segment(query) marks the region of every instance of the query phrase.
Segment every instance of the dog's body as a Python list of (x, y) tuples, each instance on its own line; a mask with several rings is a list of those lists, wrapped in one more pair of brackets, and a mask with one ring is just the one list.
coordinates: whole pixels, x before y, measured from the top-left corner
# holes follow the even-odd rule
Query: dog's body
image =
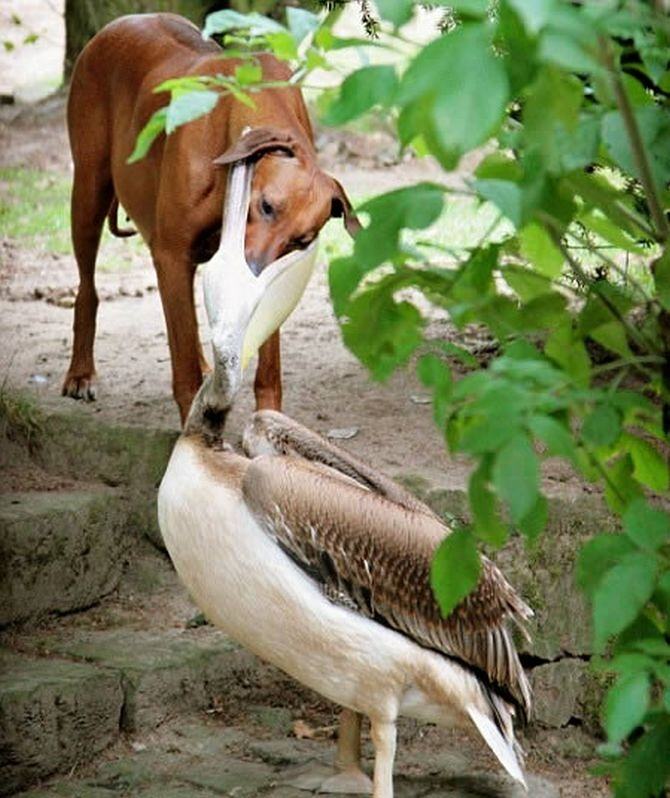
[[(193, 295), (195, 265), (208, 259), (218, 246), (227, 170), (216, 167), (242, 158), (257, 157), (245, 243), (247, 262), (255, 273), (286, 252), (309, 245), (330, 216), (344, 216), (347, 227), (353, 233), (357, 223), (340, 185), (317, 167), (309, 118), (299, 90), (291, 87), (266, 89), (253, 95), (255, 110), (226, 95), (212, 113), (156, 140), (145, 159), (131, 165), (126, 164), (139, 132), (168, 96), (151, 91), (166, 79), (190, 75), (232, 74), (239, 61), (225, 58), (225, 53), (216, 43), (203, 40), (195, 25), (171, 13), (123, 17), (104, 28), (84, 49), (73, 72), (68, 109), (68, 124), (75, 171), (72, 199), (72, 237), (81, 280), (75, 307), (73, 356), (62, 393), (78, 398), (94, 398), (93, 345), (97, 304), (93, 275), (102, 226), (109, 215), (111, 231), (123, 236), (116, 223), (117, 202), (122, 205), (151, 250), (166, 319), (172, 361), (174, 394), (183, 422), (206, 367), (199, 342)], [(281, 399), (278, 331), (261, 348), (255, 386), (257, 407), (280, 408)], [(291, 76), (287, 66), (269, 55), (259, 54), (264, 81), (285, 81)]]

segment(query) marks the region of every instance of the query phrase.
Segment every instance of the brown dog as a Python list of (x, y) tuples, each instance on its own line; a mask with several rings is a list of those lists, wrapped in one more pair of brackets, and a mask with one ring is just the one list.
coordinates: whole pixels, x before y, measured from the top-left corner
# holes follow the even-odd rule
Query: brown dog
[[(307, 247), (330, 217), (343, 215), (347, 229), (353, 234), (359, 225), (341, 185), (318, 168), (309, 118), (298, 88), (270, 88), (254, 94), (255, 110), (227, 96), (221, 100), (211, 114), (158, 139), (144, 159), (132, 165), (126, 164), (138, 134), (152, 114), (166, 102), (166, 94), (153, 94), (152, 89), (168, 78), (190, 75), (232, 74), (239, 61), (225, 58), (222, 49), (212, 41), (204, 41), (195, 25), (173, 14), (149, 14), (123, 17), (106, 26), (83, 50), (73, 72), (68, 108), (68, 125), (74, 165), (72, 204), (72, 235), (80, 282), (75, 307), (73, 353), (62, 394), (83, 399), (95, 399), (93, 344), (98, 302), (94, 282), (95, 261), (105, 217), (116, 236), (130, 233), (117, 227), (116, 214), (120, 201), (151, 250), (166, 320), (173, 372), (173, 391), (183, 422), (207, 366), (200, 347), (193, 295), (193, 279), (197, 264), (206, 261), (216, 250), (219, 240), (227, 170), (220, 167), (242, 159), (257, 158), (245, 240), (246, 259), (254, 274), (288, 251)], [(255, 383), (257, 408), (281, 408), (279, 331), (261, 347)], [(268, 54), (258, 55), (264, 81), (286, 81), (291, 75), (287, 66)]]

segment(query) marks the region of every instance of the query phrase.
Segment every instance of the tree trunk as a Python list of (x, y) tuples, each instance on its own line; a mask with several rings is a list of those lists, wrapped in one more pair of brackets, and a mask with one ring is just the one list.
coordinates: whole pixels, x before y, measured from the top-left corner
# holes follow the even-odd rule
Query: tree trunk
[(64, 79), (68, 81), (77, 57), (88, 41), (105, 25), (112, 20), (125, 14), (164, 11), (182, 14), (199, 26), (203, 25), (206, 15), (216, 10), (231, 7), (242, 12), (254, 11), (275, 16), (274, 11), (283, 13), (284, 6), (295, 4), (290, 0), (231, 0), (65, 0), (66, 47), (64, 69)]

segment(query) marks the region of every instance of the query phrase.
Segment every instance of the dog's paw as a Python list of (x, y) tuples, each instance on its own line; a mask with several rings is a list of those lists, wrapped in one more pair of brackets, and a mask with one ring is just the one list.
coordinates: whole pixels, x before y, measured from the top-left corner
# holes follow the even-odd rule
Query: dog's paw
[(72, 375), (69, 372), (65, 379), (62, 389), (62, 395), (79, 400), (83, 400), (89, 402), (95, 401), (97, 397), (97, 387), (95, 375)]

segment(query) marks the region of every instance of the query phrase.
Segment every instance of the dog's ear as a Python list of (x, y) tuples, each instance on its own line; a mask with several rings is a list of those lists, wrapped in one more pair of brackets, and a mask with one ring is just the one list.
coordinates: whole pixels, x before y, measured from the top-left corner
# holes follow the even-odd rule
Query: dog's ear
[(351, 204), (341, 184), (333, 178), (331, 178), (334, 185), (334, 189), (331, 208), (331, 217), (337, 218), (344, 217), (344, 224), (347, 231), (354, 238), (363, 227), (354, 212)]
[(256, 159), (271, 152), (280, 152), (290, 157), (295, 157), (297, 144), (294, 138), (288, 133), (275, 128), (259, 127), (246, 130), (238, 140), (233, 144), (221, 155), (214, 160), (214, 165), (227, 165), (241, 160)]

